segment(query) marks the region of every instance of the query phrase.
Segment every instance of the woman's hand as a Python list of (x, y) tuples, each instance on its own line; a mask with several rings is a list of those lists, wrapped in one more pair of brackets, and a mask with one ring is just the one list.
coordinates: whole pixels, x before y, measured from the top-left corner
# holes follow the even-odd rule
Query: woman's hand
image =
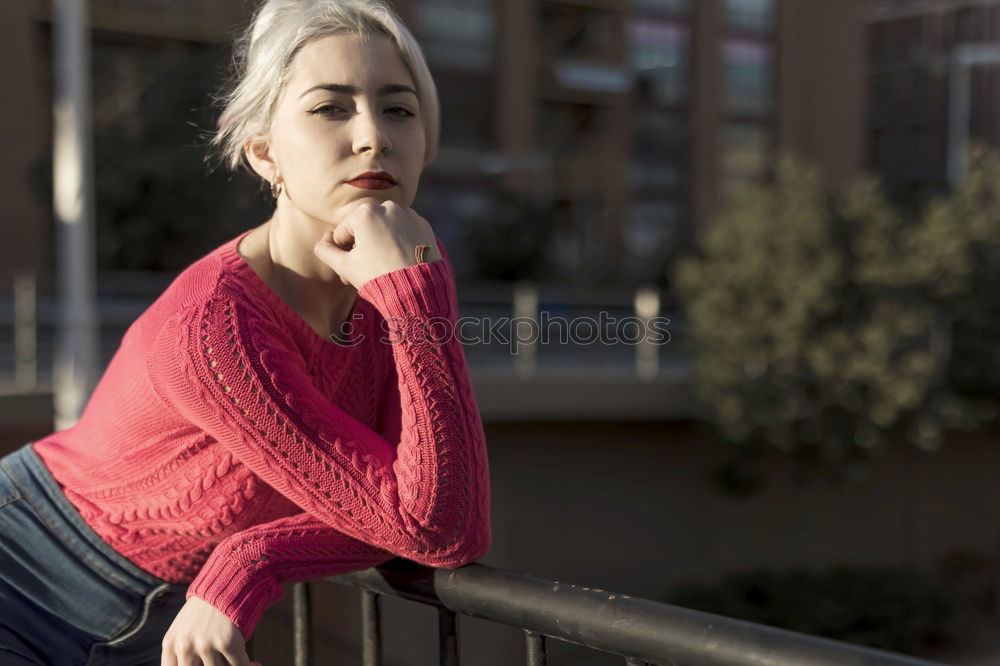
[(318, 257), (335, 271), (344, 283), (359, 288), (366, 282), (385, 273), (416, 264), (414, 249), (419, 244), (429, 244), (425, 259), (430, 262), (441, 258), (430, 223), (411, 208), (407, 208), (390, 199), (380, 203), (370, 200), (354, 201), (338, 209), (333, 215), (337, 226), (326, 232), (313, 248)]
[(246, 651), (245, 641), (241, 632), (231, 620), (209, 603), (193, 595), (181, 609), (166, 633), (162, 642), (161, 666), (260, 666), (259, 662), (251, 661)]

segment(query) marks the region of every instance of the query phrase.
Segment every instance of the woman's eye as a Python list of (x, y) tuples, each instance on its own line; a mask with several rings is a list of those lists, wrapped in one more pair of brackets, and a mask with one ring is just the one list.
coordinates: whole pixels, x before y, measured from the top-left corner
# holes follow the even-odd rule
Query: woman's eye
[(344, 110), (339, 107), (327, 105), (328, 106), (323, 106), (318, 108), (310, 113), (316, 114), (320, 114), (325, 115), (329, 112), (331, 112), (334, 110)]
[[(325, 105), (310, 112), (313, 114), (327, 115), (336, 111), (345, 111), (341, 107), (330, 105)], [(401, 117), (409, 117), (415, 115), (411, 112), (403, 107), (392, 107), (387, 111), (398, 112), (403, 112), (401, 113), (396, 113)]]

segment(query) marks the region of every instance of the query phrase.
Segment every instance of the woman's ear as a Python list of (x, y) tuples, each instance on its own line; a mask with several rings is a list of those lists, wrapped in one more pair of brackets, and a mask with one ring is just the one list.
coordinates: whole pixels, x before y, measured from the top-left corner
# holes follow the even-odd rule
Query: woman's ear
[(277, 166), (272, 154), (270, 142), (267, 136), (258, 131), (244, 142), (243, 150), (248, 161), (256, 173), (268, 182), (272, 182), (277, 172)]

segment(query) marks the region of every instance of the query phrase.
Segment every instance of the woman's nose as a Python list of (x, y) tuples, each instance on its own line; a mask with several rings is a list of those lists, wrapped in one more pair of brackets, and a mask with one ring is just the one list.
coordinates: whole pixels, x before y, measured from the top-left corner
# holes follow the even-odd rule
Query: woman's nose
[(388, 137), (384, 131), (380, 120), (374, 112), (363, 110), (356, 115), (354, 123), (354, 147), (356, 154), (370, 149), (378, 153), (382, 152), (390, 145)]

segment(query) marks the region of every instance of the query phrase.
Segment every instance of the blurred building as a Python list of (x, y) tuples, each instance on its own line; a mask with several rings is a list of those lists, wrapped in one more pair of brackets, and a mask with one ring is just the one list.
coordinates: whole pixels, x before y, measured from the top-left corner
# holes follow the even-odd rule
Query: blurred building
[[(730, 187), (763, 177), (776, 148), (794, 149), (820, 162), (837, 179), (860, 169), (864, 158), (866, 62), (863, 39), (869, 8), (863, 0), (551, 0), (396, 0), (393, 4), (422, 43), (438, 85), (443, 110), (441, 154), (424, 176), (418, 201), (448, 242), (459, 244), (468, 225), (488, 223), (497, 189), (505, 186), (554, 208), (553, 235), (549, 240), (547, 270), (549, 279), (581, 283), (662, 280), (672, 252), (696, 227), (707, 223)], [(5, 271), (34, 266), (44, 282), (51, 273), (51, 222), (44, 191), (22, 187), (26, 179), (39, 180), (38, 159), (51, 145), (50, 3), (45, 0), (7, 0), (1, 5), (4, 62), (24, 64), (4, 70), (11, 103), (0, 109), (0, 122), (10, 147), (3, 168), (5, 244), (0, 249)], [(178, 59), (203, 49), (223, 49), (255, 3), (244, 0), (90, 0), (95, 50), (95, 123), (116, 120), (125, 128), (145, 122), (134, 103), (147, 85)], [(189, 108), (177, 108), (175, 122), (181, 125)], [(189, 185), (177, 197), (198, 196)], [(176, 169), (161, 174), (166, 181), (176, 176)]]
[(950, 182), (949, 167), (954, 168), (964, 137), (978, 138), (1000, 147), (1000, 0), (871, 0), (868, 41), (871, 61), (868, 78), (869, 117), (866, 142), (867, 164), (880, 174), (895, 197), (915, 203), (945, 189)]
[[(556, 231), (551, 243), (552, 277), (577, 282), (658, 280), (678, 243), (711, 218), (724, 194), (737, 184), (761, 179), (776, 148), (795, 149), (821, 162), (836, 179), (857, 171), (863, 160), (865, 4), (860, 1), (782, 0), (578, 0), (410, 0), (414, 21), (442, 90), (445, 110), (445, 144), (436, 172), (447, 177), (426, 185), (461, 206), (489, 211), (491, 187), (499, 181), (555, 205)], [(470, 85), (482, 95), (469, 95)]]

